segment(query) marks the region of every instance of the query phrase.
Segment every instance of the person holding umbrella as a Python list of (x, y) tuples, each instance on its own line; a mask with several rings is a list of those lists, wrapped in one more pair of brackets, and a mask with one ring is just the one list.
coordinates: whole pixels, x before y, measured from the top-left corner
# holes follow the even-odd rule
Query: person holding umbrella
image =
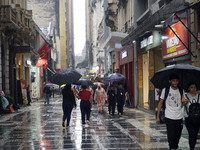
[(73, 91), (71, 89), (71, 84), (66, 84), (62, 91), (63, 99), (62, 107), (63, 111), (63, 119), (62, 126), (65, 127), (65, 121), (67, 118), (67, 127), (69, 126), (71, 117), (71, 114), (73, 107), (76, 108), (76, 103)]
[(116, 102), (116, 93), (115, 95), (116, 92), (114, 86), (112, 85), (114, 84), (110, 85), (110, 87), (107, 93), (108, 107), (109, 114), (113, 113), (112, 114), (114, 117)]
[[(183, 127), (183, 123), (182, 104), (182, 93), (181, 89), (178, 88), (179, 78), (176, 74), (171, 74), (171, 76), (169, 78), (170, 87), (167, 87), (163, 89), (162, 90), (159, 103), (158, 104), (158, 109), (156, 121), (157, 124), (160, 124), (160, 118), (159, 118), (161, 107), (162, 109), (162, 105), (165, 105), (165, 121), (167, 129), (167, 134), (170, 150), (174, 150), (178, 148), (178, 144), (180, 139)], [(168, 92), (167, 96), (166, 97), (167, 90)]]
[(121, 112), (121, 115), (123, 115), (123, 108), (125, 100), (125, 93), (126, 93), (123, 87), (123, 83), (119, 82), (118, 85), (119, 83), (119, 87), (117, 89), (117, 102), (118, 116)]

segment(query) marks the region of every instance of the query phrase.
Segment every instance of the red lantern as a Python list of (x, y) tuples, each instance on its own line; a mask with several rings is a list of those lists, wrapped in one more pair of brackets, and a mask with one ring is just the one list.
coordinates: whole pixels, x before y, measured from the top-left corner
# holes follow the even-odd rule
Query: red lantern
[(48, 63), (47, 60), (48, 59), (39, 59), (36, 64), (39, 68), (40, 67)]

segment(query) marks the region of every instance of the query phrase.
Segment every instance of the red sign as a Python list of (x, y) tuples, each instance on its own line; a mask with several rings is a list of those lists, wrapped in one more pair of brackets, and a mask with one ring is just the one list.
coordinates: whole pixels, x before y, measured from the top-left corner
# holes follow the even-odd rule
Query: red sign
[[(162, 34), (163, 39), (162, 46), (162, 52), (163, 60), (165, 60), (177, 57), (188, 54), (188, 50), (185, 47), (172, 31), (170, 28), (167, 28)], [(188, 32), (186, 28), (185, 28), (181, 22), (179, 22), (171, 26), (171, 27), (173, 30), (179, 37), (188, 48)], [(187, 20), (188, 19), (182, 19), (183, 23), (187, 26), (188, 25)]]
[(44, 43), (43, 45), (38, 52), (39, 55), (41, 59), (48, 59), (49, 53), (49, 48), (47, 44), (48, 43)]

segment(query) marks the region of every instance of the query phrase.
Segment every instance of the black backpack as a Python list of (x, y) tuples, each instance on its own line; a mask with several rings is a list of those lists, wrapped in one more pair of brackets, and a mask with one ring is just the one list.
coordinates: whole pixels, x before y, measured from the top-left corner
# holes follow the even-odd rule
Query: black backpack
[[(168, 96), (170, 87), (169, 86), (165, 88), (165, 94), (163, 104), (161, 109), (159, 119), (160, 117), (160, 123), (165, 123), (165, 111), (166, 105), (165, 107), (166, 103), (165, 105), (166, 101), (166, 100)], [(183, 93), (183, 89), (180, 87), (178, 87), (181, 97), (182, 97)]]
[(198, 93), (197, 103), (196, 101), (194, 102), (193, 100), (191, 101), (186, 94), (187, 99), (190, 101), (189, 111), (188, 112), (187, 107), (185, 107), (186, 109), (186, 111), (189, 117), (189, 122), (192, 124), (196, 125), (200, 125), (200, 106), (199, 99), (200, 95)]

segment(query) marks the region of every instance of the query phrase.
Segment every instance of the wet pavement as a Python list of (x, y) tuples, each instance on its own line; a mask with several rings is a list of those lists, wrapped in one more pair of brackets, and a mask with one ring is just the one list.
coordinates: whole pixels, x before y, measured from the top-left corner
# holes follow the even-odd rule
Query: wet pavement
[[(167, 150), (168, 146), (165, 125), (155, 125), (155, 116), (137, 109), (127, 108), (125, 106), (124, 115), (120, 116), (116, 113), (115, 116), (109, 115), (106, 106), (103, 113), (98, 113), (97, 109), (97, 105), (93, 105), (90, 122), (82, 127), (81, 120), (81, 116), (79, 104), (80, 101), (77, 101), (78, 107), (73, 110), (70, 125), (67, 129), (62, 127), (62, 109), (61, 104), (62, 102), (60, 98), (55, 98), (50, 100), (50, 105), (46, 105), (41, 101), (35, 101), (31, 106), (23, 107), (14, 113), (0, 116), (0, 150), (46, 150), (69, 149), (77, 149), (108, 150), (156, 150)], [(186, 129), (184, 127), (179, 145), (181, 150), (188, 150), (188, 135)], [(196, 149), (200, 149), (200, 140), (197, 141)]]

